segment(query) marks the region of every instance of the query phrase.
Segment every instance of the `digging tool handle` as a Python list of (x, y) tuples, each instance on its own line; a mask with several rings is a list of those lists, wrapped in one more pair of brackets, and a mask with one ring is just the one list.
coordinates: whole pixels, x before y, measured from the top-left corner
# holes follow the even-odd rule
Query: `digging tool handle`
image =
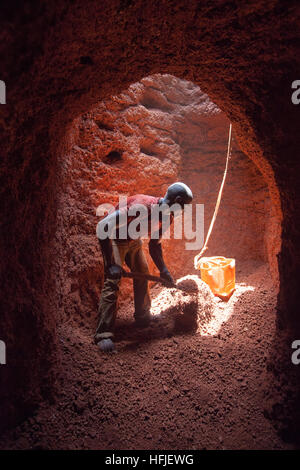
[(151, 275), (146, 273), (134, 272), (129, 272), (123, 269), (122, 271), (122, 275), (123, 277), (141, 279), (145, 279), (150, 281), (159, 282), (169, 287), (176, 287), (176, 285), (169, 282), (162, 278), (158, 276)]
[(171, 283), (164, 279), (158, 276), (156, 276), (144, 273), (134, 272), (129, 272), (123, 269), (122, 270), (122, 276), (128, 278), (145, 279), (151, 281), (158, 282), (166, 286), (167, 287), (171, 287), (177, 289), (178, 289), (184, 292), (188, 292), (189, 294), (196, 293), (197, 293), (197, 291), (193, 292), (191, 292), (182, 287), (175, 284), (176, 283)]

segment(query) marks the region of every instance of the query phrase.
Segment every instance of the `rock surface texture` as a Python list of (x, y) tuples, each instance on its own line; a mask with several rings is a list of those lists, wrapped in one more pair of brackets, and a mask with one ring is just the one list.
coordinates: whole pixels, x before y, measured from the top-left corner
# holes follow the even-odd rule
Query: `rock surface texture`
[[(61, 168), (62, 156), (70, 152), (69, 137), (74, 121), (101, 101), (111, 96), (117, 96), (130, 85), (154, 74), (170, 74), (198, 85), (233, 123), (240, 148), (259, 168), (267, 185), (271, 200), (272, 214), (269, 220), (271, 229), (265, 231), (269, 260), (276, 251), (278, 236), (276, 221), (281, 223), (281, 242), (278, 257), (279, 288), (277, 308), (277, 331), (273, 334), (280, 336), (282, 327), (294, 340), (299, 334), (298, 280), (299, 276), (299, 145), (299, 108), (291, 103), (291, 83), (299, 77), (299, 6), (297, 1), (242, 2), (223, 0), (214, 2), (190, 0), (188, 9), (185, 2), (124, 0), (73, 2), (5, 2), (1, 7), (1, 78), (7, 85), (7, 104), (0, 106), (0, 131), (1, 161), (0, 165), (1, 215), (1, 306), (0, 333), (7, 346), (8, 365), (1, 368), (0, 406), (1, 410), (0, 428), (10, 426), (27, 416), (41, 400), (52, 398), (59, 356), (57, 323), (64, 304), (64, 292), (58, 290), (63, 270), (58, 260), (61, 231), (62, 217), (69, 223), (75, 212), (60, 214), (66, 173)], [(159, 158), (162, 151), (147, 134), (138, 151), (145, 150), (143, 159)], [(186, 169), (199, 152), (188, 149), (180, 154), (186, 161)], [(160, 163), (162, 171), (171, 175), (177, 163), (170, 158), (170, 162)], [(76, 212), (73, 228), (75, 238), (78, 223), (95, 225)], [(145, 115), (154, 102), (151, 92), (144, 100)], [(159, 189), (159, 178), (153, 178), (152, 189)], [(69, 283), (74, 296), (78, 298), (78, 288)], [(129, 186), (125, 180), (118, 190), (127, 191)], [(288, 402), (296, 407), (297, 399), (289, 395)], [(95, 244), (88, 239), (91, 252), (96, 252)], [(65, 255), (70, 257), (70, 265), (75, 262), (66, 247)], [(84, 264), (81, 269), (88, 290)], [(102, 198), (95, 192), (93, 204)], [(86, 197), (85, 188), (77, 188)], [(85, 152), (78, 149), (78, 159)], [(287, 357), (283, 350), (276, 355)]]

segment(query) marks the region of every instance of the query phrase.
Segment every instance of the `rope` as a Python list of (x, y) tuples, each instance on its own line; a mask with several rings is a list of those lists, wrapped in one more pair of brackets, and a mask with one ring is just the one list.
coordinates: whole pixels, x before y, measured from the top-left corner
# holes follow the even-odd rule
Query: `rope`
[(229, 160), (231, 151), (232, 129), (232, 125), (230, 122), (229, 130), (228, 143), (226, 163), (225, 169), (222, 182), (220, 188), (215, 208), (214, 212), (205, 241), (205, 242), (200, 252), (195, 256), (194, 261), (194, 265), (195, 269), (198, 269), (198, 265), (201, 257), (204, 252), (208, 249), (207, 245), (214, 225), (219, 208), (225, 181), (226, 180), (228, 165)]

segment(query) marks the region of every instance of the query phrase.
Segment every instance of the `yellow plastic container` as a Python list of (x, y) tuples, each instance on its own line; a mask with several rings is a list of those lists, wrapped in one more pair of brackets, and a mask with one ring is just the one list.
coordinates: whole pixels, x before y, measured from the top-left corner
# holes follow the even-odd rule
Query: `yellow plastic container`
[(197, 264), (197, 268), (201, 271), (201, 278), (204, 282), (208, 284), (213, 294), (219, 297), (223, 300), (228, 300), (234, 291), (235, 289), (235, 259), (227, 258), (219, 256), (215, 257), (202, 257)]

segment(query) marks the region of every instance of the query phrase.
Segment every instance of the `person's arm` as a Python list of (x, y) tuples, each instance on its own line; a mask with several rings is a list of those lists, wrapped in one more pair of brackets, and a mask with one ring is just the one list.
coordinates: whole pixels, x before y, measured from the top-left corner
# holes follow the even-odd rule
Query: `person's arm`
[(121, 277), (122, 267), (114, 263), (113, 256), (111, 240), (112, 235), (114, 230), (119, 227), (119, 211), (117, 210), (103, 218), (97, 225), (97, 229), (96, 231), (100, 246), (104, 262), (104, 268), (106, 276), (112, 279), (117, 279)]
[(172, 284), (174, 284), (174, 281), (170, 273), (165, 264), (163, 257), (161, 242), (161, 241), (160, 237), (159, 239), (151, 238), (149, 244), (149, 252), (151, 257), (158, 269), (160, 273), (160, 277), (161, 277)]
[(115, 211), (107, 215), (101, 220), (99, 222), (97, 225), (96, 233), (99, 240), (103, 240), (107, 238), (112, 238), (113, 232), (115, 229), (119, 227), (120, 217), (120, 212), (119, 210), (115, 210)]

